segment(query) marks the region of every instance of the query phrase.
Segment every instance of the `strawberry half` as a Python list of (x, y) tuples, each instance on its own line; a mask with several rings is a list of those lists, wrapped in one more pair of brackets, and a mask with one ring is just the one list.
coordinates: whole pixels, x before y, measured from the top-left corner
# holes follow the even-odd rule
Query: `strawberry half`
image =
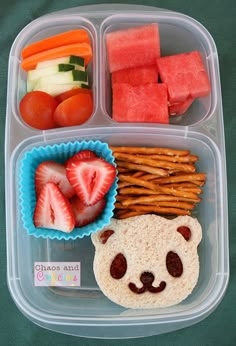
[(68, 233), (74, 229), (75, 225), (75, 217), (70, 203), (60, 190), (56, 184), (50, 182), (45, 184), (41, 191), (37, 202), (34, 213), (34, 226), (39, 227), (48, 228), (58, 230)]
[(96, 152), (94, 152), (90, 150), (86, 149), (87, 150), (82, 150), (78, 152), (71, 157), (65, 162), (65, 166), (67, 166), (67, 165), (71, 160), (74, 161), (79, 160), (83, 160), (92, 158), (97, 157), (95, 153)]
[(92, 159), (80, 160), (69, 160), (66, 169), (67, 178), (73, 187), (76, 193), (82, 202), (87, 205), (94, 205), (98, 201), (103, 198), (108, 191), (112, 185), (116, 176), (116, 168), (111, 164), (107, 162), (101, 158), (90, 158)]
[(75, 192), (73, 188), (69, 182), (66, 175), (66, 170), (65, 166), (56, 162), (52, 161), (43, 161), (37, 168), (35, 174), (35, 184), (36, 196), (38, 197), (43, 187), (46, 183), (51, 182), (55, 183), (58, 186), (65, 197), (70, 198), (75, 194)]
[(76, 196), (75, 196), (71, 199), (71, 203), (72, 207), (75, 217), (75, 226), (78, 227), (82, 227), (95, 221), (105, 208), (106, 202), (105, 198), (103, 198), (93, 205), (91, 206), (87, 206)]
[(71, 159), (76, 159), (81, 160), (88, 159), (92, 158), (97, 157), (95, 153), (96, 152), (94, 152), (90, 150), (86, 149), (87, 150), (82, 150), (71, 157)]

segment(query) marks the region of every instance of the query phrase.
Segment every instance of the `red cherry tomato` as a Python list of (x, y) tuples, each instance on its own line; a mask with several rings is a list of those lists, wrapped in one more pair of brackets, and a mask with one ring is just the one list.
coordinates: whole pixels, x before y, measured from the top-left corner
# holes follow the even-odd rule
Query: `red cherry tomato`
[(44, 130), (53, 128), (57, 127), (57, 126), (53, 118), (53, 114), (58, 104), (58, 102), (50, 95), (44, 92), (38, 91), (33, 91), (28, 93), (21, 99), (19, 107), (21, 116), (26, 123), (31, 126), (37, 129)]
[(68, 98), (81, 93), (84, 94), (88, 94), (92, 95), (92, 93), (91, 89), (83, 88), (76, 88), (72, 89), (63, 93), (62, 93), (55, 97), (55, 98), (58, 102), (59, 103), (60, 103), (67, 99)]
[(92, 113), (93, 109), (93, 102), (91, 94), (85, 94), (81, 93), (68, 98), (59, 104), (56, 109), (54, 113), (54, 119), (58, 126), (73, 126), (80, 125), (87, 121), (90, 117)]

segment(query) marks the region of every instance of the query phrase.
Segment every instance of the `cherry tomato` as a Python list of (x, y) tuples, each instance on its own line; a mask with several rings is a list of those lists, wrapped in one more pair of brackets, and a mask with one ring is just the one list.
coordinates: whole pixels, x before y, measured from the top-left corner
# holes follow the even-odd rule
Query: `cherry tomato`
[(92, 93), (91, 89), (83, 88), (76, 88), (72, 89), (61, 94), (60, 94), (54, 98), (58, 101), (58, 103), (64, 102), (63, 101), (70, 97), (81, 93), (85, 94), (89, 94), (92, 95)]
[(54, 113), (54, 119), (58, 126), (71, 126), (80, 125), (89, 119), (92, 113), (93, 109), (93, 102), (91, 94), (85, 94), (81, 93), (70, 97), (65, 100), (58, 105)]
[(49, 129), (57, 127), (57, 126), (53, 118), (53, 114), (58, 104), (58, 102), (50, 95), (44, 92), (38, 91), (33, 91), (28, 93), (21, 99), (19, 107), (21, 116), (26, 123), (31, 126), (38, 129), (43, 130)]

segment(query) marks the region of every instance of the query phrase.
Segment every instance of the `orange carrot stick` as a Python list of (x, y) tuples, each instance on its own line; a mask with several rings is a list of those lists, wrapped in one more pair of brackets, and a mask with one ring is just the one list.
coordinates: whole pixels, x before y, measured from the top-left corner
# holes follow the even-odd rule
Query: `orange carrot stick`
[(87, 31), (83, 29), (75, 29), (77, 30), (73, 30), (61, 33), (57, 35), (52, 36), (30, 44), (24, 48), (23, 48), (21, 53), (22, 57), (22, 59), (25, 59), (32, 55), (37, 54), (44, 51), (66, 45), (78, 43), (86, 43), (90, 44), (90, 39)]
[(34, 69), (39, 62), (62, 57), (66, 57), (72, 55), (80, 56), (81, 57), (85, 59), (85, 65), (87, 65), (90, 61), (92, 57), (92, 49), (90, 44), (86, 43), (82, 43), (78, 44), (73, 44), (62, 46), (44, 51), (40, 53), (35, 54), (27, 58), (22, 60), (21, 65), (22, 68), (26, 71)]

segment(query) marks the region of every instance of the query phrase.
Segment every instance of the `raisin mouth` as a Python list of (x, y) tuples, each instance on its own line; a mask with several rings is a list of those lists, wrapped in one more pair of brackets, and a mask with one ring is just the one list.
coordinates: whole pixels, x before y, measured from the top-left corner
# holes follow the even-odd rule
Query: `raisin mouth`
[(130, 282), (128, 286), (131, 291), (137, 294), (141, 294), (145, 292), (155, 293), (159, 293), (163, 291), (164, 290), (166, 286), (166, 282), (165, 281), (161, 281), (159, 285), (159, 286), (156, 287), (152, 285), (152, 284), (154, 280), (154, 276), (152, 273), (148, 272), (143, 272), (140, 277), (140, 280), (143, 284), (144, 285), (140, 288), (137, 287), (136, 284)]

